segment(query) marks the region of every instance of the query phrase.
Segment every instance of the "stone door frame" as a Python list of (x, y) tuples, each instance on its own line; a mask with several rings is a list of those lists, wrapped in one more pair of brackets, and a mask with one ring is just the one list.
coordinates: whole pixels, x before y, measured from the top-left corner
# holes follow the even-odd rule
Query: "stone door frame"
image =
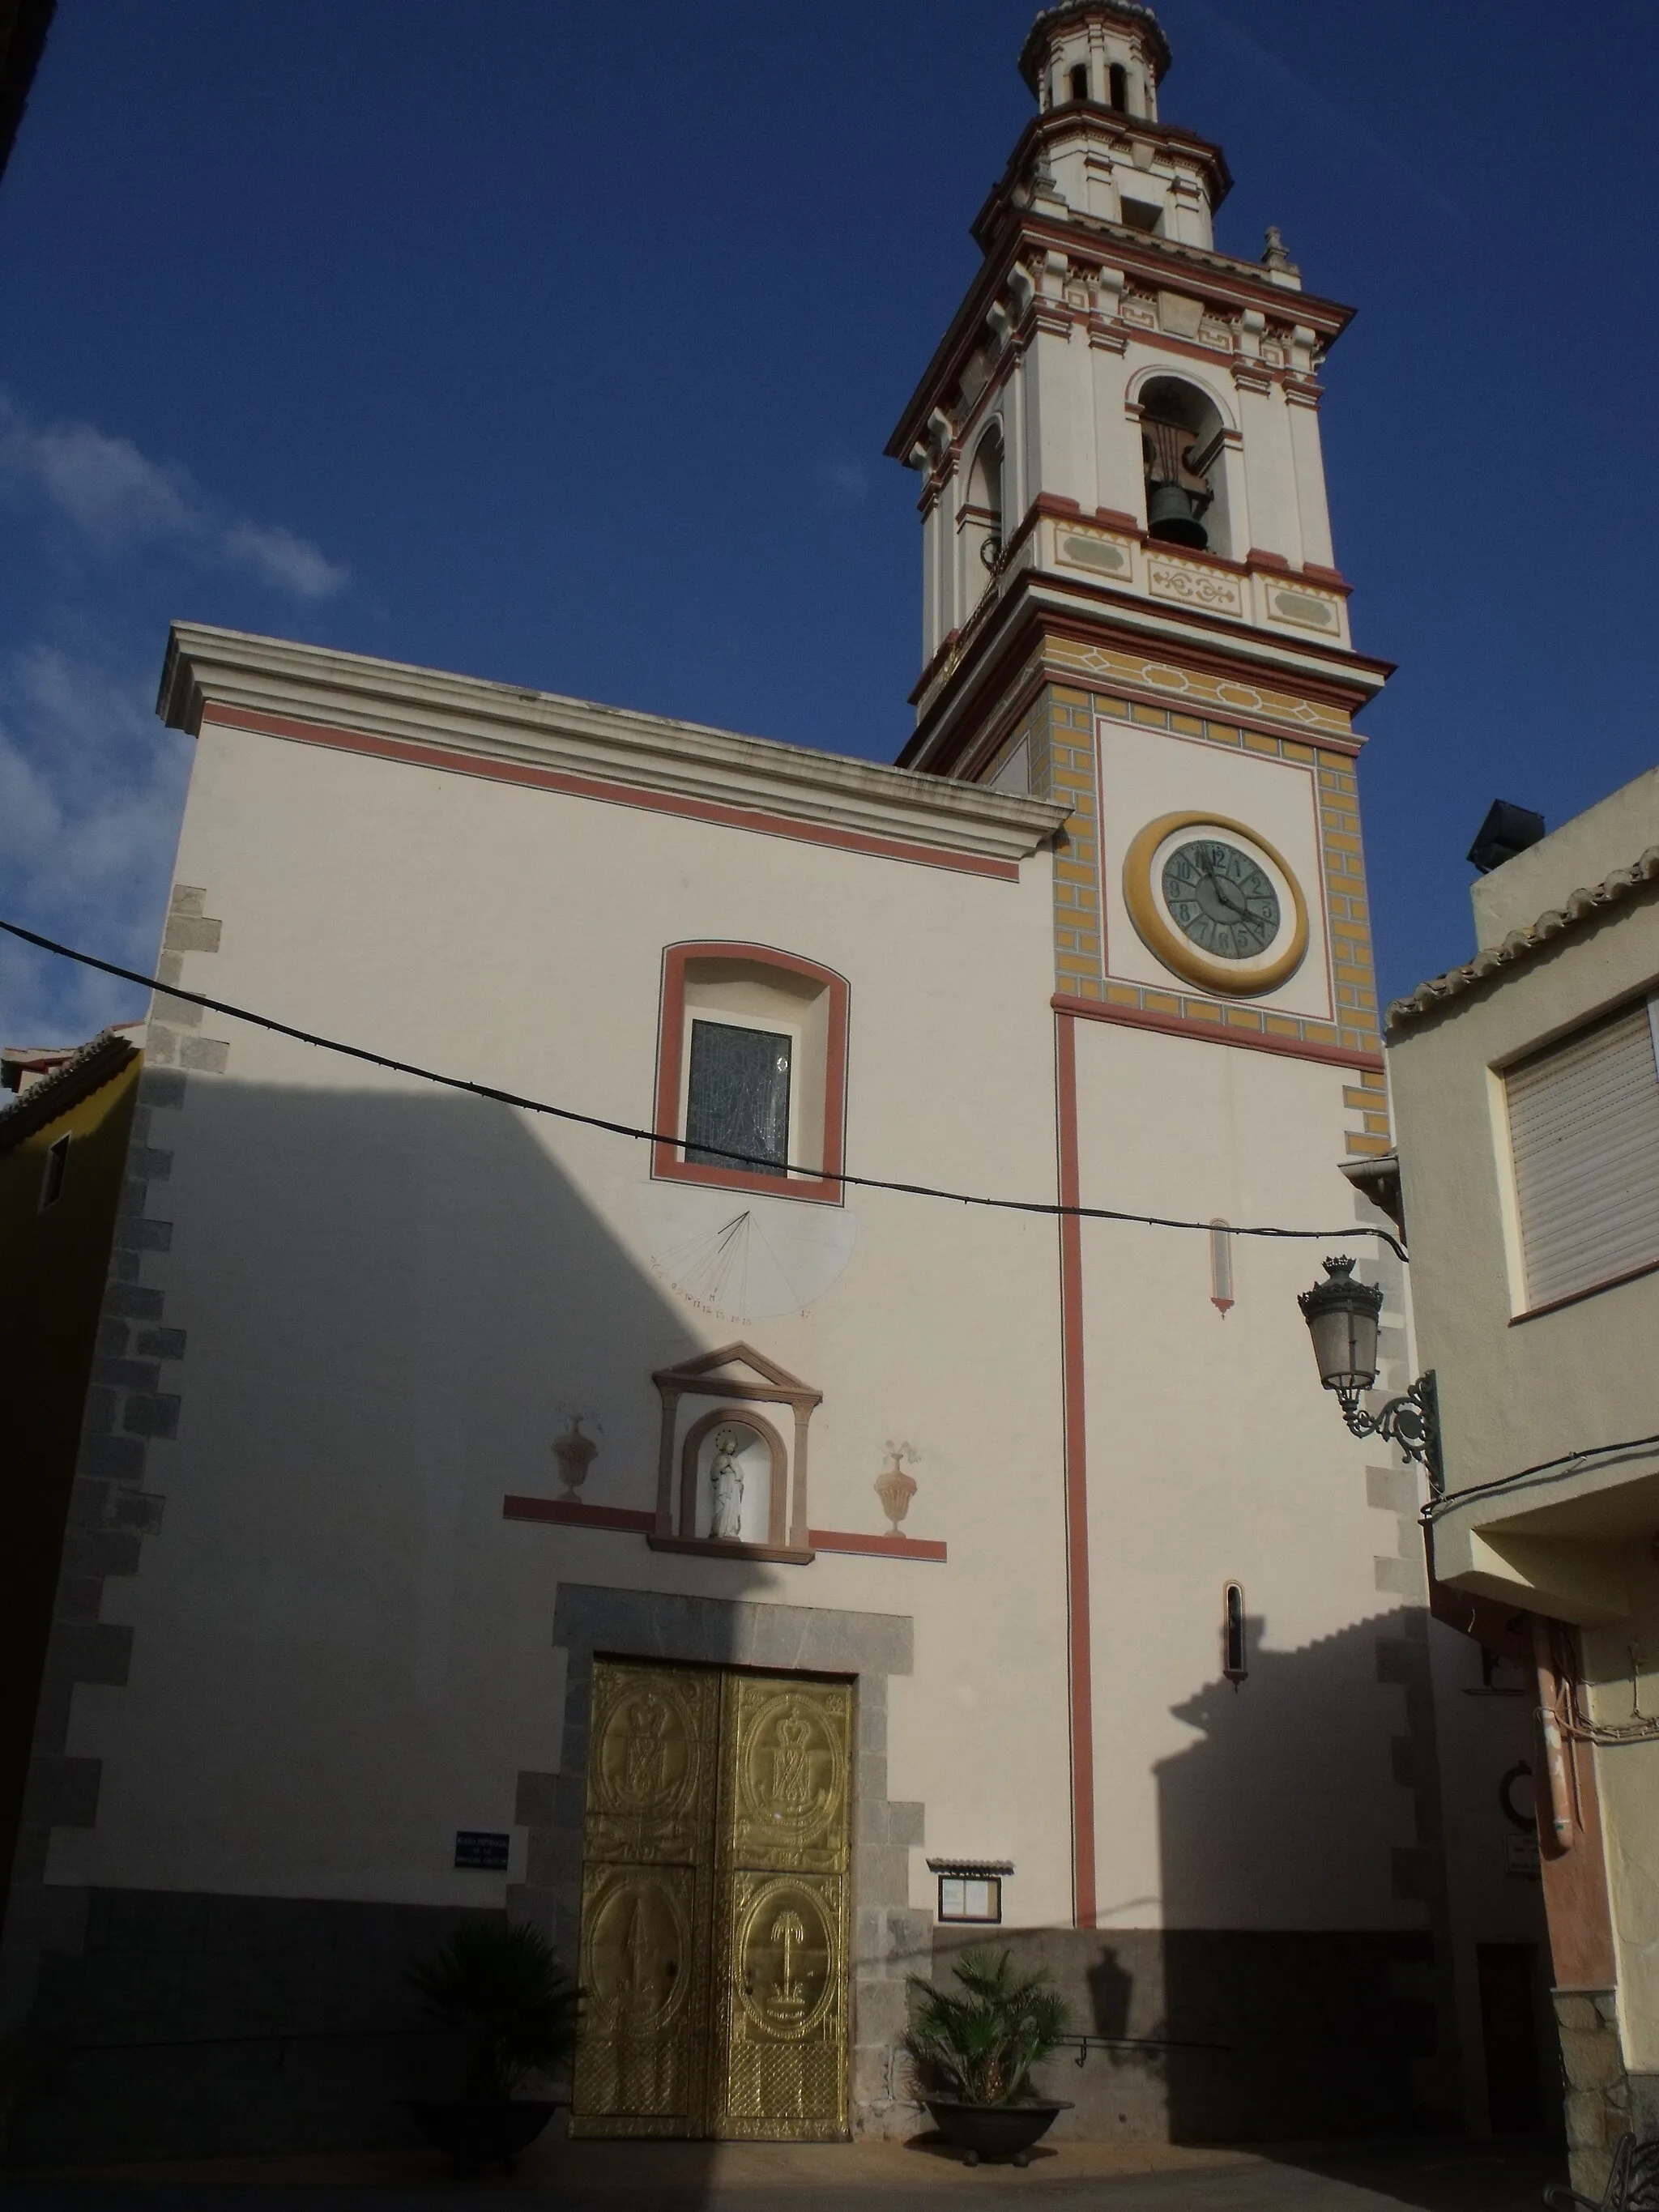
[(905, 1974), (931, 1969), (932, 1916), (909, 1906), (909, 1848), (923, 1844), (924, 1808), (888, 1796), (888, 1680), (913, 1673), (913, 1618), (562, 1583), (555, 1604), (553, 1643), (568, 1659), (561, 1770), (557, 1774), (520, 1773), (515, 1818), (529, 1832), (526, 1881), (508, 1891), (509, 1913), (544, 1926), (567, 1961), (577, 1957), (594, 1656), (855, 1677), (854, 1782), (852, 1831), (852, 2002), (849, 2113), (854, 2136), (905, 2127), (893, 2060), (907, 2012)]

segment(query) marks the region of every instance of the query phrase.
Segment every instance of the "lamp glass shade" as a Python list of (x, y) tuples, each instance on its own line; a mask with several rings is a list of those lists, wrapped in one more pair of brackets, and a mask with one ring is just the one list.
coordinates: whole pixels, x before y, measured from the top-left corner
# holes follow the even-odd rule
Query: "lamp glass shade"
[(1369, 1390), (1376, 1384), (1379, 1324), (1383, 1294), (1378, 1287), (1353, 1280), (1352, 1259), (1326, 1260), (1326, 1280), (1300, 1296), (1299, 1303), (1310, 1333), (1322, 1383), (1326, 1389), (1355, 1396)]

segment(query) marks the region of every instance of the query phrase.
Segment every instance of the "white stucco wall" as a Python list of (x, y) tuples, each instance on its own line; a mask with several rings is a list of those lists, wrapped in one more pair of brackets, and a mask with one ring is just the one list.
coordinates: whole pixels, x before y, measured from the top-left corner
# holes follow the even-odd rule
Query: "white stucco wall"
[[(1377, 1639), (1392, 1632), (1400, 1589), (1379, 1587), (1378, 1559), (1400, 1564), (1397, 1522), (1368, 1504), (1366, 1466), (1387, 1467), (1391, 1455), (1351, 1441), (1317, 1382), (1295, 1296), (1316, 1277), (1321, 1245), (1234, 1239), (1234, 1307), (1224, 1316), (1212, 1302), (1208, 1237), (1093, 1223), (1084, 1230), (1097, 1741), (1101, 1782), (1100, 1888), (1104, 1917), (1127, 1924), (1351, 1928), (1419, 1924), (1419, 1909), (1392, 1898), (1390, 1848), (1412, 1843), (1413, 1802), (1393, 1777), (1389, 1740), (1407, 1725), (1401, 1689), (1379, 1682)], [(1079, 1024), (1079, 1082), (1085, 1205), (1136, 1206), (1191, 1217), (1331, 1228), (1357, 1220), (1355, 1194), (1339, 1173), (1344, 1071), (1169, 1037)], [(1249, 1620), (1250, 1677), (1237, 1692), (1221, 1679), (1222, 1592), (1229, 1579), (1243, 1583)]]
[[(169, 1314), (190, 1332), (183, 1415), (166, 1464), (166, 1528), (111, 1603), (137, 1630), (130, 1686), (78, 1692), (73, 1748), (105, 1761), (97, 1828), (57, 1833), (52, 1877), (141, 1887), (483, 1902), (501, 1881), (449, 1868), (457, 1828), (510, 1826), (517, 1772), (556, 1767), (562, 1717), (550, 1622), (559, 1578), (915, 1615), (918, 1671), (894, 1688), (892, 1795), (927, 1801), (929, 1848), (1015, 1858), (1010, 1916), (1043, 1923), (1070, 1915), (1054, 1224), (877, 1193), (853, 1196), (858, 1233), (845, 1271), (809, 1311), (741, 1327), (698, 1310), (665, 1284), (645, 1246), (638, 1200), (647, 1148), (460, 1097), (210, 1017), (231, 1042), (228, 1073), (191, 1077), (170, 1185)], [(222, 950), (191, 971), (215, 994), (414, 1060), (641, 1126), (651, 1122), (662, 948), (692, 937), (761, 940), (834, 967), (851, 982), (848, 1164), (892, 1177), (1021, 1194), (1053, 1189), (1049, 861), (1040, 854), (1013, 884), (210, 726), (200, 739), (177, 868), (222, 921)], [(946, 1565), (823, 1555), (808, 1569), (653, 1554), (640, 1536), (502, 1522), (504, 1493), (555, 1494), (556, 1408), (580, 1405), (603, 1426), (586, 1500), (650, 1509), (655, 1496), (659, 1407), (650, 1370), (742, 1336), (823, 1392), (810, 1446), (812, 1523), (878, 1534), (886, 1525), (872, 1489), (890, 1436), (921, 1452), (908, 1532), (948, 1542)]]

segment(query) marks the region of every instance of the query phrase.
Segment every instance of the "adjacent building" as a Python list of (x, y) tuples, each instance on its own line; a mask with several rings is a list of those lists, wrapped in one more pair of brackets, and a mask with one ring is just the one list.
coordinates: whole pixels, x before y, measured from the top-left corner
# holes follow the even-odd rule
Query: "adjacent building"
[(1542, 1728), (1528, 1764), (1534, 1782), (1577, 2185), (1600, 2189), (1610, 2144), (1626, 2126), (1659, 2132), (1659, 769), (1486, 874), (1473, 888), (1478, 954), (1389, 1008), (1389, 1042), (1420, 1355), (1438, 1376), (1448, 1490), (1431, 1510), (1435, 1572), (1448, 1591), (1466, 1594), (1470, 1625), (1527, 1637)]
[[(898, 2050), (908, 1975), (988, 1935), (1054, 1966), (1097, 2050), (1064, 2075), (1079, 2130), (1257, 2138), (1486, 2124), (1474, 1959), (1453, 1923), (1446, 1835), (1470, 1789), (1493, 1824), (1519, 1709), (1464, 1699), (1474, 1650), (1430, 1625), (1415, 1476), (1330, 1422), (1296, 1309), (1311, 1248), (1248, 1234), (1262, 1224), (1360, 1237), (1383, 1218), (1342, 1171), (1390, 1149), (1357, 790), (1361, 715), (1389, 672), (1353, 646), (1319, 457), (1320, 370), (1350, 311), (1307, 289), (1276, 235), (1260, 262), (1218, 251), (1212, 218), (1231, 181), (1219, 148), (1159, 116), (1164, 34), (1135, 0), (1073, 0), (1040, 16), (1021, 57), (1034, 114), (975, 228), (983, 264), (893, 434), (921, 503), (925, 630), (914, 735), (890, 769), (533, 690), (185, 623), (172, 634), (159, 704), (197, 742), (80, 1468), (87, 1497), (143, 1543), (73, 1595), (125, 1655), (41, 1712), (33, 1786), (50, 1844), (15, 1883), (5, 1929), (13, 2015), (64, 2056), (20, 2138), (34, 2152), (376, 2139), (435, 2057), (404, 1982), (407, 1960), (467, 1912), (511, 1911), (550, 1927), (589, 1994), (573, 2124), (586, 2134), (826, 2137), (915, 2124)], [(1496, 1838), (1468, 1863), (1524, 1948), (1537, 1894)], [(1405, 1380), (1403, 1290), (1389, 1261), (1389, 1368)], [(60, 1596), (64, 1682), (84, 1645)]]
[(0, 1360), (4, 1394), (5, 1449), (0, 1466), (7, 1540), (0, 1556), (0, 1879), (37, 1884), (43, 1872), (50, 1829), (37, 1791), (35, 1822), (19, 1833), (38, 1711), (56, 1703), (66, 1720), (70, 1683), (44, 1673), (55, 1613), (61, 1623), (59, 1655), (79, 1631), (84, 1644), (120, 1644), (76, 1597), (116, 1561), (137, 1556), (137, 1533), (112, 1521), (96, 1528), (72, 1511), (76, 1466), (121, 1196), (140, 1062), (131, 1028), (103, 1032), (83, 1048), (9, 1048), (0, 1054), (0, 1088), (11, 1094), (0, 1111)]

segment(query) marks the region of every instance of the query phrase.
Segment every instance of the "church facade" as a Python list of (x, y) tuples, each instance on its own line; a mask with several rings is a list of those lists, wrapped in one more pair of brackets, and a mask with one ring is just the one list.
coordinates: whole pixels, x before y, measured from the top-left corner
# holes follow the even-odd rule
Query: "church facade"
[[(1538, 1941), (1536, 1887), (1506, 1872), (1498, 1778), (1528, 1751), (1523, 1704), (1466, 1705), (1480, 1654), (1430, 1626), (1414, 1474), (1344, 1434), (1316, 1384), (1296, 1302), (1322, 1248), (1233, 1232), (1376, 1224), (1364, 1170), (1390, 1147), (1357, 793), (1359, 716), (1389, 672), (1354, 647), (1325, 503), (1318, 373), (1349, 312), (1307, 289), (1276, 237), (1260, 264), (1217, 251), (1221, 150), (1158, 117), (1164, 36), (1134, 0), (1073, 0), (1039, 16), (1020, 60), (1037, 110), (975, 227), (983, 265), (893, 435), (921, 498), (925, 635), (915, 734), (893, 769), (337, 651), (180, 624), (168, 646), (160, 711), (198, 741), (81, 1455), (54, 1648), (6, 1929), (8, 2003), (70, 2055), (24, 2142), (125, 2151), (374, 2138), (427, 2061), (403, 1973), (460, 1915), (505, 1910), (548, 1927), (588, 1993), (572, 2125), (583, 2134), (826, 2137), (918, 2124), (900, 2052), (907, 1982), (971, 1940), (1050, 1964), (1074, 2003), (1074, 2129), (1248, 2138), (1455, 2125), (1486, 2109), (1476, 1948)], [(1408, 1376), (1401, 1270), (1383, 1253), (1391, 1378)]]

